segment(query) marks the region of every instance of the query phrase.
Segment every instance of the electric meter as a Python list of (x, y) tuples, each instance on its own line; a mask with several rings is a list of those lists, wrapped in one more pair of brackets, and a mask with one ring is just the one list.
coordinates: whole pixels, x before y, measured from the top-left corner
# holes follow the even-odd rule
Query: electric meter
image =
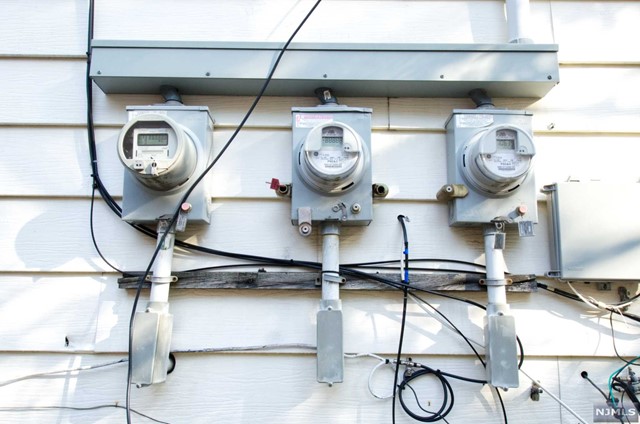
[[(122, 220), (133, 223), (152, 223), (164, 215), (172, 215), (178, 206), (184, 193), (189, 189), (191, 182), (205, 170), (211, 160), (213, 123), (206, 106), (163, 105), (148, 106), (128, 106), (129, 120), (121, 130), (118, 140), (117, 148), (120, 159), (124, 166), (124, 180), (122, 210)], [(187, 218), (190, 223), (208, 223), (211, 201), (206, 184), (202, 183), (197, 185), (188, 198), (191, 208)]]
[(344, 225), (368, 225), (372, 219), (372, 177), (370, 153), (371, 149), (371, 108), (357, 108), (334, 104), (307, 108), (292, 108), (292, 119), (292, 223), (299, 226), (301, 234), (310, 235), (312, 223), (336, 221)]
[(528, 134), (516, 126), (508, 125), (497, 125), (477, 134), (465, 145), (463, 153), (460, 157), (463, 173), (469, 184), (481, 191), (498, 196), (507, 194), (518, 187), (531, 169), (532, 159), (535, 151), (532, 139)]
[(155, 190), (170, 190), (183, 184), (190, 178), (195, 169), (197, 158), (196, 148), (194, 142), (180, 125), (166, 115), (149, 113), (139, 115), (130, 121), (121, 132), (118, 147), (120, 159), (132, 174), (136, 178), (144, 185)]
[(533, 158), (535, 154), (535, 148), (532, 136), (532, 116), (529, 112), (486, 108), (468, 110), (454, 110), (446, 124), (447, 158), (447, 184), (442, 191), (443, 197), (449, 200), (449, 223), (454, 226), (490, 223), (496, 219), (506, 222), (537, 222), (537, 194), (533, 169)]
[(309, 185), (318, 190), (330, 193), (337, 193), (351, 188), (363, 176), (364, 162), (363, 143), (361, 137), (351, 128), (347, 125), (339, 122), (332, 122), (316, 126), (310, 131), (302, 144), (299, 154), (299, 160), (301, 176)]

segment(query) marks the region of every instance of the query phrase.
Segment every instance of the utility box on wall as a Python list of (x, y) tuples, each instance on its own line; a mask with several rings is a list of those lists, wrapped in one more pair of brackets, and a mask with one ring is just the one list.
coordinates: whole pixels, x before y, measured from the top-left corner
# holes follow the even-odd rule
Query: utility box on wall
[[(118, 143), (119, 156), (125, 166), (122, 211), (122, 220), (134, 223), (152, 223), (162, 216), (171, 215), (175, 212), (185, 192), (193, 181), (205, 170), (211, 160), (213, 123), (207, 107), (175, 105), (154, 105), (150, 106), (127, 106), (129, 121), (122, 129)], [(205, 185), (202, 181), (193, 191), (189, 197), (190, 209), (188, 217), (190, 223), (209, 223), (211, 198)]]
[(548, 208), (550, 217), (552, 270), (547, 275), (566, 280), (585, 281), (640, 280), (640, 220), (634, 212), (640, 210), (640, 183), (614, 183), (593, 181), (595, 182), (566, 182), (545, 186), (544, 190), (549, 200)]
[[(324, 105), (310, 108), (293, 108), (292, 201), (292, 223), (299, 226), (305, 223), (312, 224), (325, 221), (335, 221), (345, 225), (368, 225), (373, 218), (372, 197), (371, 145), (371, 109), (332, 105)], [(299, 227), (304, 236), (303, 227)]]
[(506, 222), (514, 222), (525, 220), (533, 223), (537, 222), (537, 198), (532, 162), (535, 150), (532, 138), (532, 115), (525, 111), (517, 111), (488, 108), (480, 108), (471, 110), (454, 110), (451, 116), (446, 123), (447, 161), (448, 183), (450, 187), (463, 187), (464, 193), (450, 197), (450, 225), (459, 226), (489, 223), (495, 220)]

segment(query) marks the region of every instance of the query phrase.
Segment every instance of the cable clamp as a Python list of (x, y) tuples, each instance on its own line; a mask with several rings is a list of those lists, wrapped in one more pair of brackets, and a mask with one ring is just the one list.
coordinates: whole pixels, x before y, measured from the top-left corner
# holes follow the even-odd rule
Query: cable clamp
[(160, 277), (153, 277), (152, 275), (148, 275), (145, 277), (145, 281), (149, 281), (153, 283), (163, 284), (164, 283), (174, 283), (178, 281), (178, 277), (176, 276)]
[(345, 284), (346, 282), (346, 278), (342, 277), (338, 271), (321, 271), (320, 277), (316, 278), (316, 286), (320, 286), (323, 281), (328, 283)]
[(502, 286), (511, 285), (513, 284), (513, 280), (509, 278), (507, 279), (480, 279), (478, 283), (482, 286)]

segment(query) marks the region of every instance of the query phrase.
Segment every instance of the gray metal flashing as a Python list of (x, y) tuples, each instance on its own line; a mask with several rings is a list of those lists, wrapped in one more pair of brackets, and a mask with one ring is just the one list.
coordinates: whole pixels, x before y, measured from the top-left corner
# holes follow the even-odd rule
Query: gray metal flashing
[[(550, 44), (356, 44), (299, 43), (291, 45), (283, 57), (266, 94), (280, 96), (311, 96), (315, 87), (330, 86), (338, 96), (371, 97), (465, 97), (473, 88), (484, 88), (494, 97), (518, 97), (541, 98), (560, 80), (556, 45)], [(90, 76), (104, 92), (116, 94), (158, 93), (161, 85), (175, 85), (183, 94), (256, 95), (283, 44), (273, 42), (205, 42), (159, 41), (93, 40)]]

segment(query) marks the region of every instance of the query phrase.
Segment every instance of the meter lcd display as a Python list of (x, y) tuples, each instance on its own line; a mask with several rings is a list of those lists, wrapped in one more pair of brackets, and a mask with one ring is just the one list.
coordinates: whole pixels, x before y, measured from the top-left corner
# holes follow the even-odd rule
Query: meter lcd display
[(322, 133), (322, 137), (321, 137), (323, 145), (338, 145), (342, 144), (343, 140), (343, 130), (339, 127), (331, 126), (329, 127), (323, 128)]
[(509, 130), (500, 130), (502, 131), (497, 131), (496, 136), (496, 142), (497, 148), (505, 150), (515, 150), (515, 143), (516, 135), (515, 131)]
[(142, 133), (137, 135), (137, 146), (168, 146), (168, 140), (169, 136), (165, 133)]

